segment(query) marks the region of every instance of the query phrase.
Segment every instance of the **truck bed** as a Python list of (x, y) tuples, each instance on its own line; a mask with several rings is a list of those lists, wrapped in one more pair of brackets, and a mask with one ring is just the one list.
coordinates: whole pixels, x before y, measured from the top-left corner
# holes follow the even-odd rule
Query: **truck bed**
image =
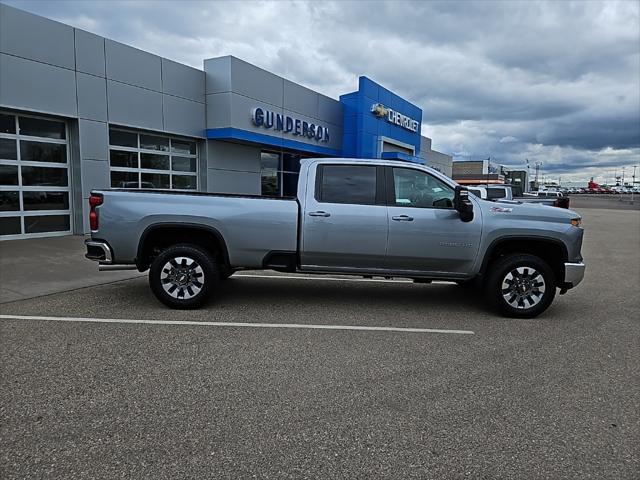
[(261, 268), (264, 257), (271, 251), (295, 252), (297, 248), (299, 205), (295, 198), (277, 198), (247, 195), (155, 190), (110, 189), (92, 191), (103, 196), (103, 203), (99, 208), (99, 229), (95, 237), (107, 239), (113, 252), (114, 262), (128, 263), (135, 262), (139, 241), (151, 226), (196, 226), (216, 232), (224, 237), (227, 243), (229, 259), (236, 267)]

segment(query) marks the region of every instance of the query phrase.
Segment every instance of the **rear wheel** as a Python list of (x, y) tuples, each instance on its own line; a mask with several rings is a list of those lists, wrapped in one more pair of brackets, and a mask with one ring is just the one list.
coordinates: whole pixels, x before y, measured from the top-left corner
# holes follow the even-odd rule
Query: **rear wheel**
[(520, 318), (534, 318), (546, 310), (552, 302), (555, 296), (556, 286), (555, 276), (550, 266), (543, 260), (536, 256), (525, 254), (511, 254), (499, 259), (490, 267), (491, 271), (488, 277), (487, 286), (487, 298), (499, 312), (509, 317)]
[(149, 281), (151, 289), (158, 300), (169, 307), (177, 309), (191, 309), (200, 307), (208, 298), (215, 288), (219, 280), (220, 274), (215, 260), (204, 250), (194, 245), (188, 244), (180, 244), (168, 248), (160, 253), (152, 262), (149, 272)]

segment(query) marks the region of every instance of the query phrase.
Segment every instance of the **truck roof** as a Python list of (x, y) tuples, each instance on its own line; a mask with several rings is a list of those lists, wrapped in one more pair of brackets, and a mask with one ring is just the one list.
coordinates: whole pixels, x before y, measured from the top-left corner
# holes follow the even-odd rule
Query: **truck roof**
[(414, 163), (402, 160), (396, 160), (373, 158), (350, 158), (342, 157), (338, 158), (330, 157), (309, 158), (301, 159), (301, 164), (316, 163), (330, 163), (334, 164), (338, 163), (353, 164), (357, 163), (378, 165), (395, 167), (400, 166), (418, 169), (429, 173), (433, 175), (454, 187), (458, 185), (454, 180), (435, 169), (423, 164)]

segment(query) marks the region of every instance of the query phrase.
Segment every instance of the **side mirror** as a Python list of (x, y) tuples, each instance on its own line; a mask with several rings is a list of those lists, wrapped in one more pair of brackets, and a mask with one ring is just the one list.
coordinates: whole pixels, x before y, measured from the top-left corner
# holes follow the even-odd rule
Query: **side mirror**
[(464, 222), (468, 222), (473, 220), (474, 216), (473, 209), (473, 204), (469, 197), (469, 193), (467, 188), (460, 186), (456, 186), (455, 190), (454, 203), (454, 208), (458, 211), (460, 215), (460, 219)]

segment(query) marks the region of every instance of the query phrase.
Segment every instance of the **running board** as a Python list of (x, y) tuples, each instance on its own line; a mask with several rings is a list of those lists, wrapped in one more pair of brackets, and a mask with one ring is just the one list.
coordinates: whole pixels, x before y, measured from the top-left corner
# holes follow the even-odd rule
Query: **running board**
[(136, 265), (132, 265), (120, 264), (122, 265), (114, 264), (99, 264), (98, 266), (98, 270), (101, 271), (106, 271), (129, 270), (136, 270), (138, 269)]

